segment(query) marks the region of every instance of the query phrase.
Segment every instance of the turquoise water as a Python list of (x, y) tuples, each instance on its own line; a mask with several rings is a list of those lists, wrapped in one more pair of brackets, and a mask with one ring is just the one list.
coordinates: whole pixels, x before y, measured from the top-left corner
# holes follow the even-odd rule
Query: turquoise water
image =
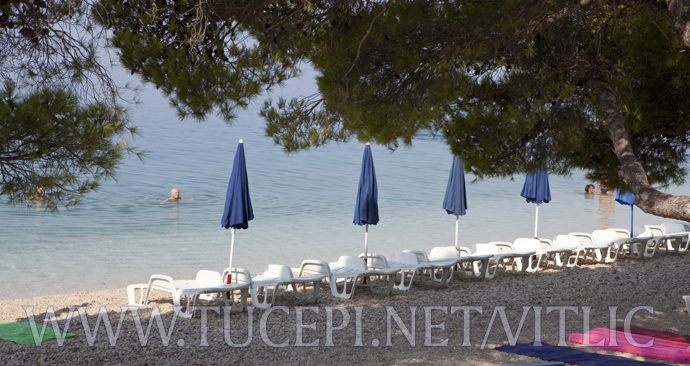
[[(189, 279), (200, 269), (221, 270), (227, 266), (231, 233), (219, 226), (227, 183), (238, 139), (244, 139), (255, 218), (248, 229), (238, 231), (234, 264), (258, 272), (271, 262), (297, 265), (304, 258), (335, 260), (340, 255), (356, 255), (363, 250), (363, 227), (353, 226), (352, 222), (363, 144), (356, 142), (329, 145), (316, 150), (287, 155), (264, 136), (262, 119), (255, 114), (260, 101), (241, 114), (232, 126), (212, 117), (205, 122), (179, 121), (166, 100), (150, 87), (143, 87), (141, 103), (130, 107), (132, 118), (141, 131), (133, 144), (149, 152), (144, 162), (129, 157), (119, 170), (117, 181), (107, 181), (99, 191), (86, 197), (80, 206), (54, 214), (35, 207), (0, 205), (0, 246), (3, 252), (0, 268), (0, 300), (90, 289), (121, 288), (130, 283), (145, 282), (152, 273), (162, 273)], [(383, 254), (402, 249), (426, 249), (441, 245), (451, 245), (454, 237), (454, 216), (445, 214), (441, 206), (452, 158), (444, 143), (420, 138), (411, 146), (393, 152), (378, 146), (372, 146), (378, 180), (381, 223), (370, 227), (369, 249)], [(533, 234), (534, 206), (519, 197), (524, 177), (515, 175), (514, 179), (490, 179), (467, 185), (469, 208), (460, 225), (460, 243), (512, 239)], [(629, 208), (614, 203), (609, 197), (584, 198), (583, 187), (587, 182), (579, 171), (568, 177), (550, 176), (553, 201), (540, 209), (540, 236), (547, 237), (572, 231), (589, 231), (606, 226), (628, 227)], [(281, 92), (288, 95), (308, 92), (313, 86), (307, 79), (290, 84)], [(173, 185), (181, 188), (182, 202), (161, 204)], [(636, 224), (657, 223), (663, 220), (635, 210)], [(689, 194), (690, 187), (671, 187), (671, 193)], [(467, 175), (468, 184), (475, 177)]]

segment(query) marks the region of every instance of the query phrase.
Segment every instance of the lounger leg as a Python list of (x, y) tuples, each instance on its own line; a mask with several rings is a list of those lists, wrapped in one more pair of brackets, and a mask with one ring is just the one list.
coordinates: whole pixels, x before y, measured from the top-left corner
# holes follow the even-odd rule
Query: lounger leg
[[(412, 270), (413, 271), (404, 270), (400, 272), (400, 280), (398, 283), (397, 278), (397, 274), (395, 275), (394, 280), (395, 281), (394, 288), (402, 291), (406, 291), (410, 289), (416, 271)], [(410, 280), (406, 281), (406, 278), (409, 273), (409, 279)]]
[[(353, 295), (356, 287), (356, 283), (359, 277), (348, 277), (343, 280), (342, 291), (338, 289), (337, 280), (333, 279), (329, 281), (331, 290), (333, 296), (342, 299), (350, 299)], [(351, 284), (351, 288), (348, 294), (348, 282), (352, 283)]]

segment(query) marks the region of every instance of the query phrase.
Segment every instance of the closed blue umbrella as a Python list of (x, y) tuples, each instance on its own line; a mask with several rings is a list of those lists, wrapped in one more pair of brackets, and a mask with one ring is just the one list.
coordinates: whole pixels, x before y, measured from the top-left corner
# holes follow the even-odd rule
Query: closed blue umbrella
[[(226, 197), (223, 214), (221, 218), (221, 226), (227, 229), (232, 227), (232, 234), (229, 264), (229, 268), (232, 269), (235, 238), (236, 229), (248, 229), (248, 222), (254, 218), (249, 191), (243, 140), (239, 140), (227, 189)], [(230, 282), (230, 278), (228, 278), (228, 283)]]
[(367, 143), (364, 150), (355, 209), (353, 223), (357, 225), (365, 225), (364, 253), (367, 254), (368, 250), (368, 225), (375, 225), (379, 222), (378, 205), (377, 201), (378, 195), (376, 178), (374, 164), (370, 144)]
[(456, 216), (455, 235), (455, 246), (458, 247), (459, 216), (466, 214), (467, 206), (464, 172), (464, 166), (462, 160), (458, 157), (454, 155), (443, 203), (443, 208), (446, 210), (447, 214), (452, 214)]
[(631, 210), (630, 217), (630, 236), (633, 237), (633, 215), (634, 211), (635, 195), (630, 192), (625, 192), (619, 189), (617, 189), (615, 193), (615, 200), (619, 203), (625, 205), (629, 205)]
[(544, 171), (536, 171), (527, 174), (521, 194), (521, 196), (525, 198), (528, 203), (535, 203), (536, 207), (535, 220), (534, 237), (538, 239), (538, 222), (539, 206), (543, 203), (547, 203), (551, 200), (550, 187), (549, 188), (548, 174)]

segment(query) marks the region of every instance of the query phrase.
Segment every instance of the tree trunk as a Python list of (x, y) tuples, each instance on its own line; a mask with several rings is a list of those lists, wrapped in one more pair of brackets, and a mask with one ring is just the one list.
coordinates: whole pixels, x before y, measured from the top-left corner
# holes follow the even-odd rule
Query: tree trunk
[(667, 7), (674, 25), (679, 32), (683, 42), (686, 47), (690, 48), (690, 0), (666, 0)]
[(649, 185), (646, 173), (642, 165), (638, 160), (633, 150), (629, 135), (624, 125), (624, 118), (620, 110), (615, 93), (609, 84), (603, 80), (592, 83), (593, 91), (600, 105), (604, 110), (603, 126), (607, 130), (613, 145), (614, 151), (620, 163), (619, 174), (622, 180), (626, 182), (636, 197), (635, 205), (647, 213), (668, 218), (690, 221), (690, 196), (678, 196), (660, 192)]

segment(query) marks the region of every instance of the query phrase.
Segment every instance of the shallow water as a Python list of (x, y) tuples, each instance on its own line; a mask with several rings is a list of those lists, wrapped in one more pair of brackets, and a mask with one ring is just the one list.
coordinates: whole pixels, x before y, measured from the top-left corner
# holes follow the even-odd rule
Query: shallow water
[[(231, 232), (220, 227), (224, 196), (237, 141), (244, 140), (255, 219), (247, 230), (238, 231), (234, 264), (257, 273), (270, 263), (297, 265), (304, 258), (335, 260), (340, 255), (362, 253), (364, 228), (352, 224), (363, 143), (332, 144), (316, 150), (287, 155), (263, 133), (263, 121), (255, 113), (262, 100), (240, 114), (232, 127), (214, 117), (202, 123), (179, 121), (166, 100), (150, 87), (143, 87), (142, 103), (131, 107), (131, 116), (141, 133), (133, 143), (149, 153), (144, 162), (129, 157), (119, 170), (117, 181), (106, 182), (99, 191), (86, 197), (80, 206), (54, 214), (39, 207), (0, 205), (0, 247), (3, 251), (0, 267), (0, 300), (90, 289), (117, 288), (136, 282), (145, 282), (152, 273), (162, 273), (181, 278), (191, 278), (199, 268), (221, 270), (227, 266)], [(452, 158), (444, 142), (418, 138), (413, 145), (392, 152), (383, 147), (372, 146), (379, 188), (380, 223), (369, 228), (369, 250), (385, 253), (403, 249), (426, 249), (441, 245), (453, 245), (455, 216), (445, 214), (441, 206)], [(513, 239), (533, 235), (534, 207), (519, 196), (524, 177), (515, 175), (514, 179), (490, 179), (467, 185), (469, 212), (460, 220), (460, 243)], [(585, 197), (582, 190), (587, 182), (580, 171), (569, 177), (550, 176), (553, 202), (541, 206), (539, 226), (542, 238), (573, 231), (589, 231), (604, 227), (628, 227), (630, 210), (606, 196)], [(285, 94), (300, 94), (314, 86), (303, 80), (288, 84)], [(173, 185), (181, 188), (182, 202), (161, 204)], [(635, 210), (636, 224), (658, 223), (663, 220)], [(675, 194), (690, 194), (690, 185), (670, 189)], [(468, 183), (475, 178), (467, 174)]]

